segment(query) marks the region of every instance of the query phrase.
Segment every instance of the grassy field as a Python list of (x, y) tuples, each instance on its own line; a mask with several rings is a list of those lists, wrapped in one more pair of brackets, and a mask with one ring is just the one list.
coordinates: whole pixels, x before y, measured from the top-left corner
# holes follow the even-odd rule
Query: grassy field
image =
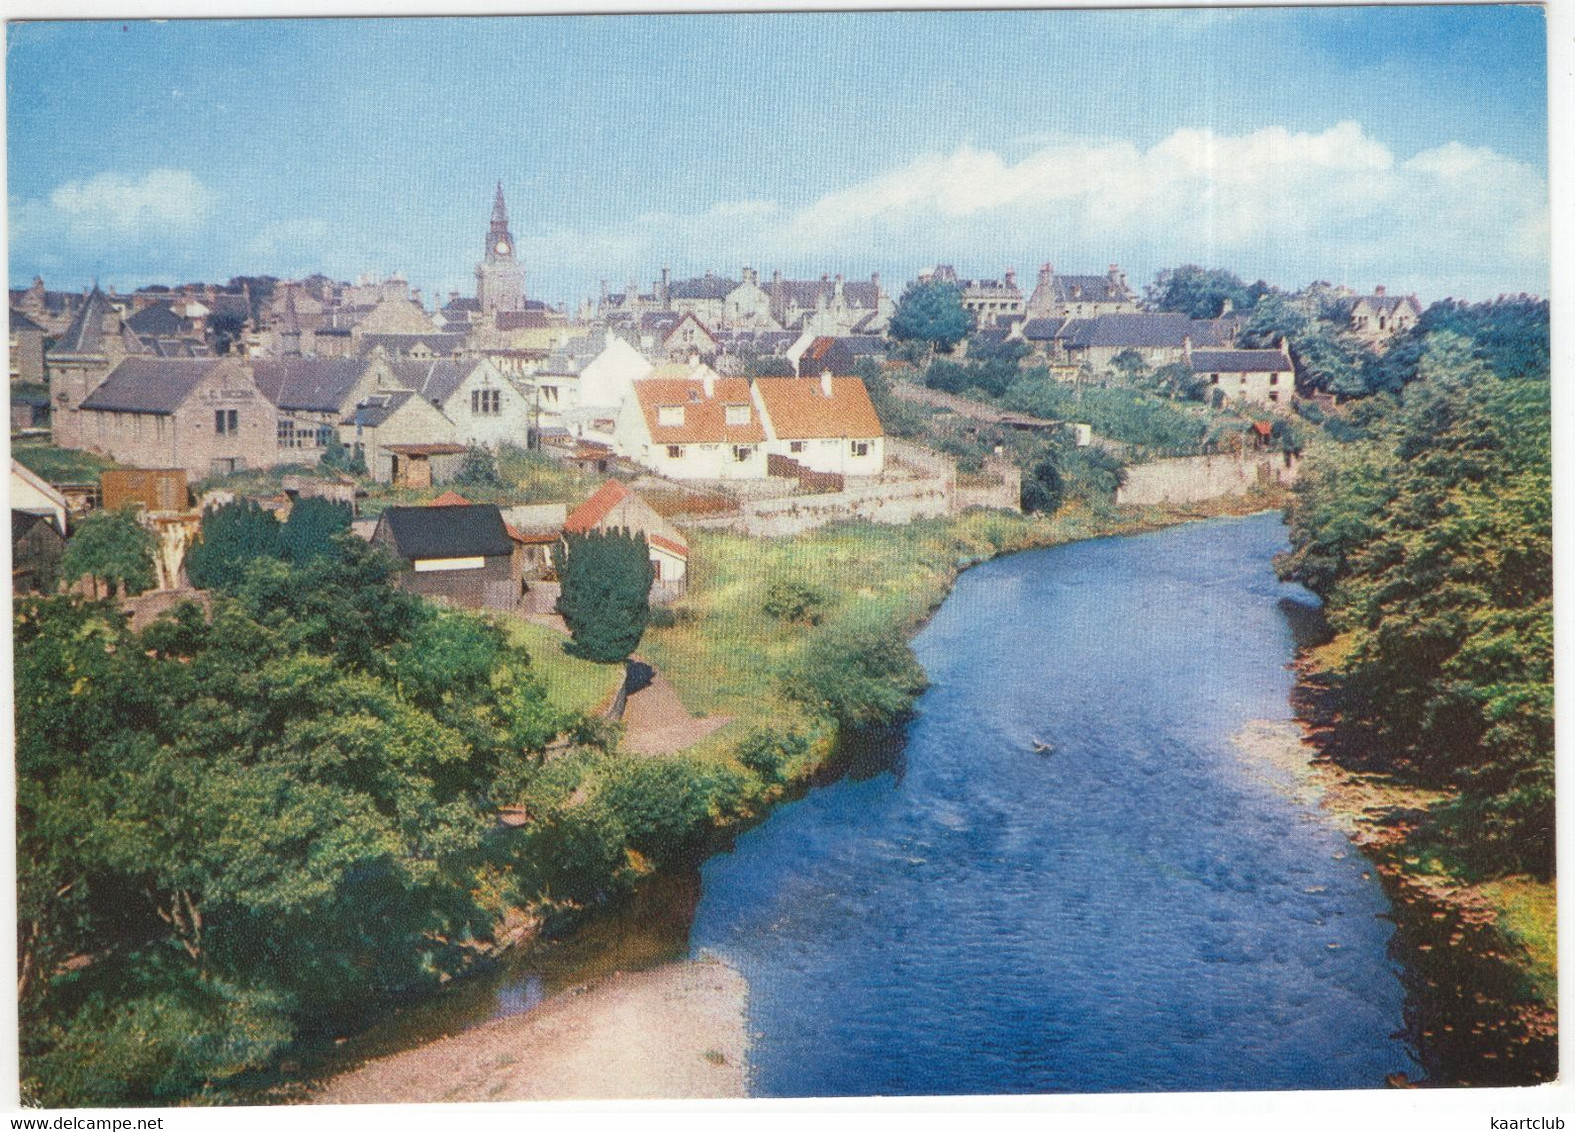
[(1475, 886), (1498, 913), (1497, 925), (1504, 935), (1524, 949), (1527, 960), (1524, 970), (1539, 996), (1550, 1006), (1557, 1004), (1557, 917), (1555, 885), (1525, 877), (1510, 877)]
[[(1267, 496), (1185, 508), (1064, 509), (1052, 518), (985, 511), (898, 526), (859, 522), (830, 525), (790, 539), (758, 539), (718, 532), (691, 533), (690, 595), (677, 606), (675, 625), (648, 629), (639, 652), (669, 678), (692, 713), (735, 715), (744, 727), (801, 721), (803, 709), (782, 697), (776, 677), (816, 633), (840, 619), (882, 621), (912, 633), (945, 596), (958, 571), (1003, 553), (1108, 535), (1131, 533), (1209, 515), (1257, 510), (1277, 505), (1278, 499)], [(774, 582), (797, 581), (818, 590), (823, 599), (820, 626), (786, 622), (764, 612), (767, 592)]]
[(45, 441), (18, 440), (12, 443), (11, 451), (13, 458), (47, 481), (54, 483), (81, 483), (96, 482), (101, 471), (121, 466), (112, 459), (83, 451), (59, 448)]
[(624, 670), (622, 664), (598, 664), (568, 655), (562, 648), (564, 637), (549, 627), (511, 617), (502, 619), (512, 645), (523, 648), (529, 653), (533, 669), (542, 677), (549, 698), (557, 706), (573, 711), (592, 712), (611, 697), (622, 678)]

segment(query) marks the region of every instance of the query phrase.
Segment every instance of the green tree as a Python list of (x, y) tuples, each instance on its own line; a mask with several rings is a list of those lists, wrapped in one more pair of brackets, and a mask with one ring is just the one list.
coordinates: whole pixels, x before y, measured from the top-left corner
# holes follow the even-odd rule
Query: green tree
[(295, 502), (280, 532), (281, 557), (292, 563), (303, 564), (312, 559), (339, 553), (335, 538), (350, 532), (352, 517), (350, 505), (315, 497), (300, 499)]
[(1252, 309), (1263, 294), (1271, 293), (1273, 289), (1261, 281), (1249, 287), (1234, 273), (1221, 269), (1205, 269), (1196, 265), (1189, 264), (1159, 272), (1152, 284), (1145, 288), (1145, 297), (1149, 306), (1154, 310), (1183, 313), (1194, 319), (1210, 319), (1219, 317), (1229, 306), (1235, 313), (1243, 313)]
[(655, 578), (644, 535), (622, 530), (568, 534), (554, 552), (562, 590), (557, 607), (573, 637), (565, 651), (589, 660), (607, 663), (625, 661), (638, 645), (650, 618), (649, 592)]
[(239, 500), (207, 509), (202, 517), (199, 541), (187, 553), (186, 568), (189, 579), (196, 588), (230, 591), (238, 587), (250, 563), (264, 558), (279, 559), (283, 552), (281, 525), (273, 514), (251, 500)]
[(90, 514), (78, 524), (63, 553), (60, 563), (60, 576), (69, 583), (88, 576), (96, 595), (102, 582), (110, 593), (134, 594), (150, 588), (155, 582), (154, 557), (157, 545), (155, 536), (145, 528), (130, 511), (114, 512), (101, 510)]
[(974, 315), (963, 306), (961, 288), (955, 284), (943, 281), (909, 283), (900, 299), (888, 330), (890, 337), (899, 341), (921, 342), (940, 352), (949, 352), (974, 330)]
[(905, 718), (926, 679), (899, 629), (879, 621), (853, 620), (833, 623), (811, 638), (798, 658), (785, 667), (779, 678), (788, 697), (826, 714), (847, 731), (860, 731), (890, 727)]
[(367, 475), (367, 470), (364, 457), (343, 444), (336, 431), (330, 431), (327, 444), (320, 461), (322, 467), (357, 475)]
[(461, 460), (460, 466), (454, 477), (456, 483), (474, 486), (499, 486), (502, 482), (496, 455), (486, 447), (472, 443), (467, 448)]

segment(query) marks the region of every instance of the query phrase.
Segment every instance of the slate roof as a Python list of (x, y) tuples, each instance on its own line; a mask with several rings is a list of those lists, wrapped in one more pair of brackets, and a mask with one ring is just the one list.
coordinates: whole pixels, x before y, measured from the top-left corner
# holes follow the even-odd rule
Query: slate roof
[(104, 345), (104, 320), (112, 308), (108, 299), (96, 286), (78, 310), (66, 330), (57, 341), (50, 353), (63, 355), (74, 354), (91, 355), (101, 353)]
[(1073, 331), (1070, 344), (1079, 347), (1181, 347), (1193, 331), (1193, 321), (1184, 314), (1168, 313), (1132, 313), (1104, 314), (1087, 320)]
[(542, 310), (500, 311), (495, 312), (496, 329), (504, 330), (541, 329), (552, 325)]
[(378, 529), (386, 529), (398, 554), (408, 560), (443, 558), (510, 556), (514, 549), (499, 508), (496, 504), (471, 504), (448, 506), (395, 506), (384, 510)]
[[(814, 308), (818, 298), (823, 292), (829, 304), (832, 299), (836, 285), (834, 280), (783, 280), (775, 280), (762, 286), (771, 297), (773, 307), (779, 306), (796, 305), (802, 308)], [(859, 281), (845, 281), (843, 285), (844, 300), (848, 306), (856, 308), (875, 308), (878, 302), (876, 284), (871, 280)]]
[(121, 361), (100, 386), (81, 403), (81, 409), (170, 415), (179, 407), (201, 381), (224, 362), (215, 358), (181, 359), (134, 357)]
[[(719, 377), (714, 380), (714, 397), (704, 397), (702, 379), (647, 377), (632, 384), (654, 444), (712, 443), (758, 443), (765, 439), (764, 429), (751, 397), (748, 381), (741, 378)], [(684, 406), (684, 423), (680, 425), (659, 425), (658, 408)], [(725, 405), (743, 405), (749, 407), (748, 424), (727, 425), (725, 414)]]
[(1287, 372), (1292, 370), (1292, 364), (1289, 358), (1276, 349), (1243, 349), (1239, 350), (1194, 351), (1191, 356), (1193, 372), (1225, 372), (1238, 373), (1261, 372)]
[(40, 512), (11, 508), (13, 547), (39, 523), (46, 524), (58, 541), (60, 537), (52, 513)]
[(1364, 304), (1377, 314), (1390, 314), (1402, 305), (1410, 305), (1420, 311), (1420, 304), (1414, 295), (1375, 295), (1361, 296), (1351, 302), (1350, 309), (1353, 313), (1357, 306)]
[(1240, 320), (1224, 319), (1214, 320), (1192, 320), (1191, 338), (1194, 348), (1212, 346), (1227, 347), (1234, 339), (1234, 334), (1240, 330)]
[(477, 359), (456, 360), (445, 358), (428, 360), (415, 360), (403, 359), (390, 362), (389, 367), (400, 384), (416, 391), (428, 401), (440, 406), (448, 400), (471, 373), (481, 362)]
[(669, 298), (674, 299), (705, 300), (718, 300), (723, 299), (740, 285), (736, 281), (723, 277), (714, 276), (708, 273), (706, 276), (693, 278), (672, 283), (669, 289)]
[(1052, 277), (1052, 296), (1060, 302), (1118, 302), (1131, 300), (1131, 291), (1105, 275), (1067, 275), (1057, 274)]
[(178, 314), (167, 304), (160, 303), (145, 308), (126, 319), (126, 325), (140, 337), (175, 337), (191, 333), (194, 325), (192, 321)]
[(366, 368), (366, 360), (346, 358), (288, 358), (258, 361), (253, 364), (254, 380), (264, 395), (280, 409), (319, 412), (339, 412)]
[(364, 335), (361, 340), (362, 351), (368, 351), (379, 345), (390, 354), (400, 354), (407, 353), (418, 345), (423, 345), (435, 354), (451, 355), (463, 349), (466, 339), (465, 334), (425, 333), (373, 333)]
[(847, 438), (868, 438), (881, 436), (883, 431), (863, 382), (857, 377), (832, 377), (832, 397), (825, 397), (820, 377), (780, 378), (757, 378), (755, 384), (777, 436), (784, 439)]
[(356, 406), (340, 422), (346, 425), (360, 425), (367, 428), (377, 428), (391, 417), (409, 400), (416, 395), (412, 390), (387, 390), (370, 395), (367, 399)]
[(9, 312), (9, 331), (14, 332), (25, 332), (29, 331), (44, 332), (44, 328), (40, 326), (24, 313), (12, 307)]

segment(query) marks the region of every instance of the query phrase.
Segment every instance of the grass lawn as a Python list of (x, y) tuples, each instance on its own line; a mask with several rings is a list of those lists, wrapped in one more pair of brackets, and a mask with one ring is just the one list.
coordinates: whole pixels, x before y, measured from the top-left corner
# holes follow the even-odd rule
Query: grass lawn
[(1524, 877), (1508, 877), (1476, 886), (1499, 913), (1498, 926), (1505, 935), (1524, 948), (1529, 959), (1525, 970), (1536, 992), (1550, 1006), (1557, 1003), (1557, 929), (1555, 885)]
[(101, 471), (119, 467), (118, 463), (110, 458), (83, 451), (61, 448), (44, 441), (18, 440), (11, 445), (12, 457), (48, 482), (57, 483), (81, 483), (96, 482)]
[(600, 664), (570, 656), (562, 650), (563, 636), (549, 627), (511, 617), (499, 618), (506, 630), (511, 644), (525, 649), (530, 655), (532, 667), (542, 678), (552, 703), (562, 708), (590, 713), (609, 699), (622, 679), (624, 671), (622, 664)]
[(816, 588), (824, 598), (821, 626), (841, 619), (880, 620), (913, 632), (945, 596), (958, 570), (1002, 553), (1110, 534), (1131, 533), (1188, 518), (1275, 505), (1267, 499), (1253, 503), (1237, 500), (1189, 509), (1128, 508), (1097, 511), (1071, 505), (1052, 518), (986, 511), (901, 525), (854, 522), (829, 525), (790, 539), (755, 539), (724, 532), (691, 532), (689, 595), (678, 605), (675, 625), (648, 629), (638, 652), (667, 675), (692, 713), (735, 715), (744, 727), (792, 722), (803, 718), (803, 709), (782, 698), (775, 675), (822, 627), (782, 621), (764, 612), (766, 592), (773, 582), (794, 580)]

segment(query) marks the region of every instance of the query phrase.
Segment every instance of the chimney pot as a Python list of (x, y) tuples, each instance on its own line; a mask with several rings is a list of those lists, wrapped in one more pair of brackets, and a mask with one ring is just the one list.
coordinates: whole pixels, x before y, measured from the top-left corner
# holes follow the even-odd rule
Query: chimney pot
[(822, 395), (829, 400), (833, 397), (833, 384), (831, 372), (827, 369), (822, 371), (820, 379), (820, 384)]

